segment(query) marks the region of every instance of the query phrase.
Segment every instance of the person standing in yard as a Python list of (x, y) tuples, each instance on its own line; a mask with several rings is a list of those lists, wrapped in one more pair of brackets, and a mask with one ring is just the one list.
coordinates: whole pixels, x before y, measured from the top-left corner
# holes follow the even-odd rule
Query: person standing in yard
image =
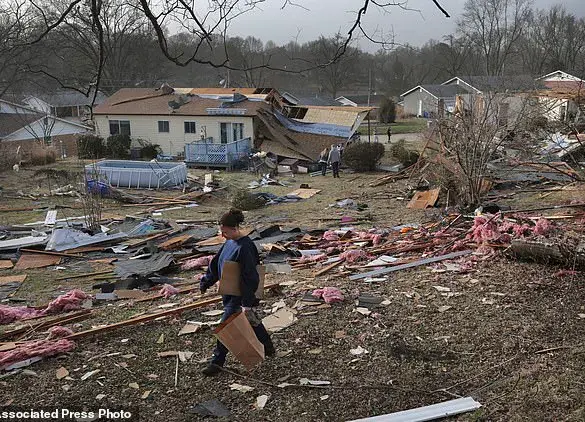
[[(258, 339), (264, 346), (266, 356), (272, 356), (276, 353), (269, 334), (259, 318), (253, 308), (257, 306), (259, 302), (255, 295), (260, 279), (256, 266), (260, 263), (258, 251), (252, 240), (241, 232), (240, 225), (245, 220), (242, 211), (235, 209), (231, 209), (221, 217), (219, 222), (221, 234), (227, 240), (209, 264), (207, 272), (200, 281), (200, 290), (203, 294), (220, 279), (223, 266), (226, 261), (233, 261), (239, 263), (241, 276), (240, 285), (242, 296), (222, 295), (224, 311), (221, 321), (227, 320), (231, 315), (242, 312), (246, 315)], [(220, 372), (229, 350), (218, 340), (210, 364), (201, 372), (206, 376), (212, 376)]]
[(390, 145), (391, 141), (392, 130), (390, 125), (388, 125), (387, 131), (388, 141), (388, 142)]
[(320, 153), (319, 162), (319, 166), (323, 177), (326, 175), (327, 167), (328, 156), (329, 152), (327, 148), (326, 148)]
[(339, 178), (339, 168), (340, 164), (341, 156), (339, 149), (334, 145), (331, 145), (331, 149), (329, 153), (328, 159), (328, 163), (331, 164), (334, 178)]

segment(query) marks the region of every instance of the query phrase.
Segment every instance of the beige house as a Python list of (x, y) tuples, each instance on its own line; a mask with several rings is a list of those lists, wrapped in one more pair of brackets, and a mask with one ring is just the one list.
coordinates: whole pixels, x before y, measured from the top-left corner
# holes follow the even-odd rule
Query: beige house
[(162, 90), (127, 88), (119, 90), (94, 110), (94, 119), (96, 126), (96, 134), (104, 138), (118, 134), (128, 134), (134, 139), (142, 139), (159, 145), (165, 154), (181, 155), (186, 144), (206, 139), (210, 143), (226, 144), (249, 137), (254, 142), (254, 117), (258, 108), (264, 105), (261, 99), (251, 99), (234, 94), (211, 95), (180, 94), (180, 89), (171, 94)]

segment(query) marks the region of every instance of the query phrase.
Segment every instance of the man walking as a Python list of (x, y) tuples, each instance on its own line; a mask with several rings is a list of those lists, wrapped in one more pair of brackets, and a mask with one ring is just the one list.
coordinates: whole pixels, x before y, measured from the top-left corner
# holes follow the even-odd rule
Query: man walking
[(328, 163), (331, 164), (334, 178), (339, 178), (339, 168), (341, 157), (340, 151), (339, 150), (335, 145), (331, 145), (331, 149), (329, 153), (328, 159)]
[(391, 139), (392, 131), (390, 124), (387, 129), (388, 143), (389, 144), (391, 143)]
[(327, 168), (328, 154), (328, 150), (326, 147), (320, 154), (319, 161), (319, 166), (323, 177), (326, 175)]

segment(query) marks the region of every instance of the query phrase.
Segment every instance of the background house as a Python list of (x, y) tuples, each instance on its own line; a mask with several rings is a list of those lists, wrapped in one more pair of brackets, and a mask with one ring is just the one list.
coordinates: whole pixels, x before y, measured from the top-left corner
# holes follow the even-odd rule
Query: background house
[(91, 127), (49, 115), (40, 113), (36, 110), (0, 99), (0, 151), (15, 150), (20, 146), (23, 153), (29, 153), (42, 146), (51, 146), (56, 148), (59, 155), (75, 155), (77, 151), (77, 136), (92, 131)]
[[(29, 95), (22, 100), (25, 105), (44, 114), (48, 114), (68, 120), (80, 122), (85, 122), (91, 117), (91, 105), (93, 98), (93, 92), (88, 97), (78, 91), (70, 90), (63, 90), (48, 94), (43, 94)], [(98, 91), (94, 107), (104, 102), (107, 97), (102, 93)]]
[[(251, 146), (279, 156), (313, 161), (317, 158), (324, 145), (343, 143), (349, 141), (370, 109), (339, 107), (297, 106), (289, 104), (276, 90), (263, 88), (259, 94), (254, 88), (228, 92), (221, 88), (173, 88), (164, 86), (159, 89), (127, 88), (121, 89), (94, 110), (97, 135), (104, 137), (117, 134), (127, 134), (136, 139), (143, 139), (160, 146), (165, 154), (179, 156), (183, 154), (186, 145), (204, 143), (210, 145), (230, 144), (245, 139)], [(221, 152), (223, 148), (215, 148)]]
[(573, 122), (585, 117), (585, 81), (580, 78), (559, 70), (543, 76), (537, 79), (547, 88), (539, 91), (539, 97), (545, 111), (545, 116), (550, 120), (565, 122)]
[(420, 85), (400, 95), (403, 99), (403, 113), (407, 115), (414, 115), (420, 117), (426, 117), (430, 118), (442, 115), (445, 110), (452, 112), (455, 106), (457, 95), (466, 94), (470, 92), (466, 86), (456, 85)]

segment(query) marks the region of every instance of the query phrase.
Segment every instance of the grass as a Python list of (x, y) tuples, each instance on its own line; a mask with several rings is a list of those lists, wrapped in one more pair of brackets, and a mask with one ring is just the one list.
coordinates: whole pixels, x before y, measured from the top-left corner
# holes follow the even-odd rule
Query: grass
[[(370, 122), (370, 127), (372, 135), (377, 128), (379, 134), (384, 135), (386, 134), (388, 126), (391, 126), (392, 130), (392, 135), (395, 135), (407, 133), (418, 133), (422, 132), (426, 129), (427, 121), (426, 119), (418, 118), (412, 118), (408, 119), (398, 119), (396, 122), (389, 125), (387, 124), (375, 122)], [(367, 121), (361, 124), (357, 132), (361, 135), (367, 135), (368, 131), (368, 126)]]

